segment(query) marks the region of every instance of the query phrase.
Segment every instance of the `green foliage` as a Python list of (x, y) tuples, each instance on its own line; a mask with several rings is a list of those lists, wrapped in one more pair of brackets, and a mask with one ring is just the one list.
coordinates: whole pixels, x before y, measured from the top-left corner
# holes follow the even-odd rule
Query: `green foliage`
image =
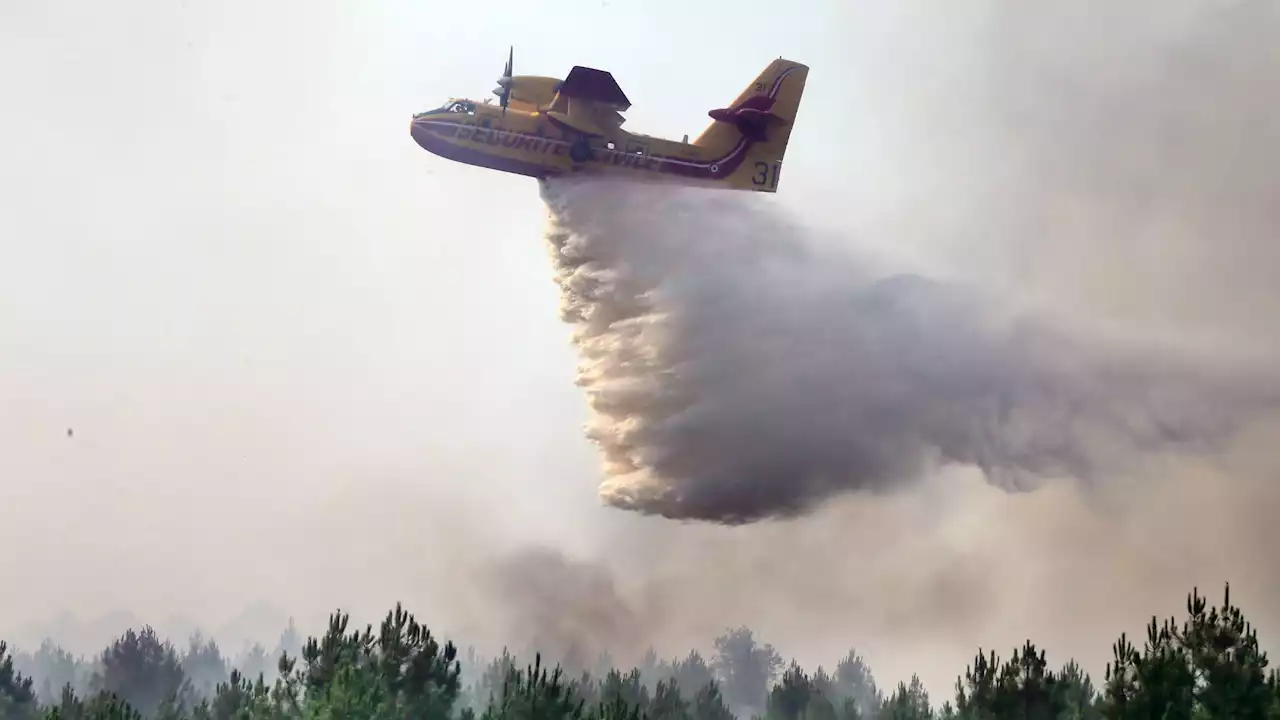
[(859, 703), (855, 698), (849, 697), (841, 698), (840, 704), (837, 709), (837, 716), (838, 720), (863, 720), (871, 716), (863, 713)]
[(730, 720), (734, 717), (724, 699), (716, 682), (712, 680), (702, 687), (695, 696), (692, 705), (692, 720)]
[(177, 652), (169, 643), (162, 641), (149, 625), (138, 632), (130, 629), (103, 651), (100, 661), (101, 668), (90, 683), (93, 692), (116, 696), (147, 718), (163, 717), (179, 713), (192, 695)]
[(1071, 659), (1058, 674), (1058, 689), (1061, 707), (1057, 720), (1102, 720), (1102, 715), (1097, 691), (1090, 678), (1075, 661)]
[(5, 642), (0, 641), (0, 718), (19, 720), (33, 717), (38, 714), (38, 706), (32, 679), (24, 676), (15, 669), (13, 659)]
[(680, 688), (701, 689), (715, 683), (716, 679), (711, 667), (698, 651), (692, 651), (684, 659), (674, 662), (672, 666), (672, 678)]
[(1015, 649), (1010, 660), (1001, 664), (993, 650), (988, 657), (979, 652), (963, 680), (957, 680), (956, 695), (956, 714), (963, 719), (1007, 718), (1021, 720), (1056, 720), (1066, 713), (1066, 691), (1081, 692), (1082, 681), (1069, 686), (1060, 682), (1058, 676), (1048, 669), (1044, 654), (1028, 640), (1021, 649)]
[(759, 645), (751, 630), (745, 627), (730, 630), (714, 640), (717, 653), (711, 665), (723, 689), (728, 704), (742, 714), (755, 712), (765, 707), (770, 688), (782, 663), (781, 657), (771, 645)]
[(910, 684), (900, 682), (894, 692), (884, 700), (876, 715), (877, 720), (930, 720), (933, 716), (933, 712), (928, 694), (918, 676), (913, 675)]
[(793, 661), (782, 674), (780, 682), (771, 690), (767, 704), (767, 715), (770, 720), (801, 720), (812, 698), (816, 696), (817, 692), (811, 680), (799, 665)]
[(217, 644), (211, 640), (207, 641), (197, 632), (190, 638), (188, 652), (181, 658), (181, 665), (184, 675), (189, 681), (196, 696), (202, 698), (208, 698), (213, 696), (218, 686), (226, 682), (228, 678), (229, 668)]
[(67, 685), (64, 689), (58, 704), (48, 709), (44, 716), (45, 720), (142, 720), (143, 716), (125, 701), (113, 693), (102, 691), (95, 693), (86, 701), (81, 701)]
[[(398, 604), (384, 619), (375, 637), (371, 626), (348, 634), (349, 615), (341, 613), (331, 615), (327, 633), (321, 639), (310, 638), (301, 649), (304, 669), (292, 678), (304, 691), (309, 702), (307, 717), (321, 720), (354, 717), (382, 718), (403, 717), (448, 717), (459, 695), (461, 670), (453, 643), (440, 644), (435, 637)], [(292, 667), (284, 667), (289, 656), (283, 655), (281, 677), (293, 675)]]
[(251, 682), (236, 669), (232, 669), (227, 682), (218, 684), (211, 701), (207, 699), (198, 706), (193, 714), (193, 720), (250, 720), (254, 718), (266, 718), (274, 716), (270, 690), (260, 674), (256, 681)]
[(606, 704), (642, 708), (646, 708), (650, 701), (647, 687), (641, 682), (641, 674), (638, 668), (624, 674), (616, 669), (611, 669), (601, 684), (598, 694), (599, 701)]
[(39, 702), (43, 705), (53, 705), (59, 702), (64, 687), (69, 686), (77, 693), (86, 694), (89, 690), (89, 683), (95, 671), (92, 664), (76, 657), (46, 638), (34, 653), (17, 653), (14, 657), (14, 665), (24, 676), (36, 679), (35, 686)]
[(880, 709), (883, 699), (870, 668), (856, 650), (851, 649), (847, 655), (838, 663), (832, 681), (831, 697), (839, 702), (841, 720), (856, 720), (862, 718), (870, 718)]
[(578, 720), (584, 717), (584, 701), (576, 696), (571, 685), (565, 682), (561, 668), (557, 667), (549, 674), (538, 654), (534, 664), (523, 670), (509, 668), (498, 698), (488, 707), (483, 716), (483, 720)]
[(660, 680), (656, 683), (653, 698), (648, 707), (648, 720), (683, 720), (689, 716), (691, 706), (688, 700), (683, 697), (676, 680), (670, 679), (668, 680)]
[(269, 656), (265, 648), (260, 644), (253, 644), (244, 651), (234, 662), (234, 669), (246, 678), (255, 679), (274, 679), (275, 675), (274, 666), (277, 662)]
[[(92, 667), (46, 641), (37, 653), (16, 656), (0, 641), (0, 720), (404, 720), (735, 720), (735, 715), (770, 720), (1208, 720), (1280, 720), (1280, 680), (1259, 648), (1257, 634), (1230, 600), (1229, 588), (1220, 606), (1211, 608), (1196, 590), (1188, 598), (1185, 621), (1151, 619), (1142, 649), (1123, 636), (1115, 643), (1101, 694), (1074, 660), (1051, 672), (1044, 652), (1028, 640), (1006, 660), (980, 650), (955, 685), (955, 695), (935, 707), (918, 675), (898, 684), (887, 697), (881, 694), (866, 662), (853, 650), (829, 673), (820, 666), (810, 675), (794, 660), (783, 669), (779, 654), (741, 627), (717, 638), (712, 663), (695, 652), (680, 660), (661, 660), (650, 650), (631, 671), (610, 667), (569, 677), (561, 666), (546, 667), (540, 655), (523, 668), (509, 652), (486, 662), (469, 650), (467, 683), (455, 646), (441, 642), (398, 604), (377, 628), (350, 629), (347, 614), (331, 615), (325, 634), (302, 641), (290, 625), (273, 656), (259, 646), (243, 654), (233, 668), (216, 645), (196, 635), (182, 655), (148, 628), (126, 632), (103, 652), (90, 682), (84, 681)], [(45, 674), (39, 684), (20, 668), (35, 668)]]
[(1158, 717), (1173, 720), (1200, 720), (1210, 718), (1266, 719), (1280, 717), (1280, 698), (1276, 673), (1267, 671), (1268, 659), (1258, 646), (1257, 634), (1245, 620), (1241, 611), (1230, 603), (1230, 586), (1225, 587), (1222, 606), (1209, 609), (1207, 602), (1195, 589), (1187, 598), (1188, 617), (1179, 629), (1172, 618), (1160, 623), (1153, 617), (1147, 629), (1147, 640), (1141, 652), (1123, 635), (1113, 647), (1113, 661), (1107, 665), (1103, 717), (1120, 719)]

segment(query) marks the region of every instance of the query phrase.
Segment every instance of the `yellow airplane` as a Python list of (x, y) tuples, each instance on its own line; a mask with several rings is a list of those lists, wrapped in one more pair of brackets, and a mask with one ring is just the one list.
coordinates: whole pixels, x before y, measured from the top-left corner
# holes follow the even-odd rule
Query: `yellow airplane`
[(495, 91), (499, 104), (454, 98), (437, 109), (413, 115), (410, 135), (426, 151), (458, 162), (542, 179), (574, 173), (622, 174), (638, 180), (666, 180), (738, 190), (777, 192), (783, 159), (806, 81), (808, 66), (778, 58), (770, 64), (728, 107), (708, 112), (713, 121), (691, 144), (687, 136), (679, 142), (623, 131), (623, 113), (632, 105), (610, 73), (576, 65), (563, 80), (551, 77), (512, 76), (513, 48)]

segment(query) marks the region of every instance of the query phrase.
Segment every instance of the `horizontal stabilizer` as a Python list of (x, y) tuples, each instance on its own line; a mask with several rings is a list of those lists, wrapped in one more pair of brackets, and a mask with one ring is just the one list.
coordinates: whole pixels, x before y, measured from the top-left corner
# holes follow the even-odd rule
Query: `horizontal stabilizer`
[(708, 113), (712, 119), (734, 125), (744, 137), (754, 142), (763, 142), (767, 140), (767, 130), (770, 125), (786, 123), (785, 118), (771, 112), (775, 99), (766, 95), (756, 95), (748, 98), (733, 108), (724, 108), (713, 110)]

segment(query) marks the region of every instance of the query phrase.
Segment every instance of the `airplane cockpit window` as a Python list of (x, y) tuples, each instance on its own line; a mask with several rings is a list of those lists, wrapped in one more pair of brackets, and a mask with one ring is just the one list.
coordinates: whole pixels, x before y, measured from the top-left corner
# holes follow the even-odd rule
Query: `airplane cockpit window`
[(439, 113), (459, 113), (473, 115), (476, 113), (476, 104), (472, 102), (463, 100), (451, 100), (438, 108), (415, 115), (417, 117)]

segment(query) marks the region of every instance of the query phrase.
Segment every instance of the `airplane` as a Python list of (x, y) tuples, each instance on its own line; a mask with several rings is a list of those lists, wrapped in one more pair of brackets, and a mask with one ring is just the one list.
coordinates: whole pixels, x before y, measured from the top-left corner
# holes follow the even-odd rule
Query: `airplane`
[(772, 62), (728, 107), (709, 111), (712, 121), (691, 144), (687, 135), (679, 142), (625, 131), (623, 114), (632, 104), (609, 72), (575, 65), (563, 80), (551, 77), (513, 75), (514, 47), (494, 91), (498, 105), (455, 97), (436, 109), (413, 115), (410, 134), (419, 146), (431, 153), (458, 162), (544, 180), (575, 173), (626, 176), (636, 180), (673, 181), (685, 184), (773, 193), (778, 189), (782, 162), (806, 82), (808, 66), (780, 58)]

